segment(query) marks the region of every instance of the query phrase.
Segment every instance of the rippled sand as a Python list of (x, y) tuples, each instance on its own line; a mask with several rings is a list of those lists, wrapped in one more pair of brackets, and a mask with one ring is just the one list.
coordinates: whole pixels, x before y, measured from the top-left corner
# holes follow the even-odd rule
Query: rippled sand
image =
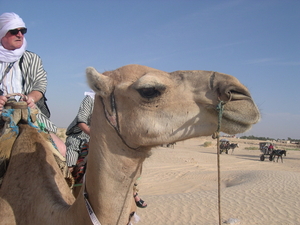
[[(189, 224), (202, 225), (214, 225), (219, 223), (218, 218), (217, 148), (215, 140), (199, 138), (178, 143), (172, 148), (161, 147), (154, 150), (152, 156), (145, 161), (143, 172), (139, 187), (139, 195), (147, 202), (148, 207), (137, 212), (141, 219), (138, 224), (145, 225), (164, 225), (168, 224), (177, 225)], [(288, 151), (287, 156), (283, 158), (283, 162), (270, 162), (267, 158), (264, 162), (259, 160), (260, 150), (244, 150), (248, 146), (239, 140), (241, 146), (232, 153), (220, 155), (221, 169), (221, 208), (222, 222), (229, 224), (273, 224), (300, 224), (300, 151)], [(203, 143), (207, 141), (213, 142), (212, 147), (203, 147)]]

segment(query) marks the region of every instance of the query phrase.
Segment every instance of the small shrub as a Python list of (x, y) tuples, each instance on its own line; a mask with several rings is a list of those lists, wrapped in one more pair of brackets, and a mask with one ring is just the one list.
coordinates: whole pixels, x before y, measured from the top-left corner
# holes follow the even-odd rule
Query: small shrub
[(259, 150), (259, 148), (257, 147), (245, 147), (246, 150)]
[(285, 150), (290, 151), (299, 151), (300, 149), (300, 148), (285, 148)]
[(212, 145), (212, 142), (206, 142), (202, 145), (205, 147), (208, 147)]

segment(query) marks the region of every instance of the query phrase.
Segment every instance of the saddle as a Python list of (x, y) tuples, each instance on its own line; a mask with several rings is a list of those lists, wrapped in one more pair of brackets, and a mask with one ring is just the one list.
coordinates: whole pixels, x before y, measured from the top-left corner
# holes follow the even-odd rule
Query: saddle
[[(10, 158), (12, 147), (18, 135), (19, 130), (18, 127), (18, 123), (26, 123), (40, 130), (37, 121), (36, 116), (38, 113), (38, 109), (29, 109), (26, 102), (18, 102), (14, 99), (9, 99), (4, 108), (0, 116), (0, 186), (1, 188), (2, 181), (6, 173)], [(74, 184), (74, 180), (67, 167), (65, 158), (59, 153), (51, 137), (48, 133), (41, 131), (41, 133), (45, 139), (49, 144), (53, 153), (55, 159), (61, 171), (64, 176), (67, 183), (71, 188)]]

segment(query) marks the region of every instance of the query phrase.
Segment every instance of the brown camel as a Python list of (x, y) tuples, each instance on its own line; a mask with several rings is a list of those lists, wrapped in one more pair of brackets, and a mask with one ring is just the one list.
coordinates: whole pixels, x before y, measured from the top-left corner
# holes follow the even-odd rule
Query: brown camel
[[(134, 204), (133, 195), (133, 184), (141, 174), (143, 162), (149, 155), (151, 148), (163, 144), (172, 143), (195, 137), (212, 135), (218, 128), (218, 113), (216, 109), (219, 100), (230, 101), (225, 104), (222, 118), (221, 131), (226, 133), (233, 134), (244, 132), (259, 120), (260, 114), (250, 95), (249, 91), (234, 77), (216, 72), (202, 71), (178, 71), (170, 73), (139, 65), (128, 65), (115, 70), (100, 74), (93, 68), (87, 68), (86, 72), (89, 85), (96, 92), (94, 109), (92, 117), (91, 134), (88, 163), (86, 171), (85, 188), (90, 204), (96, 216), (102, 225), (111, 224), (129, 224), (129, 218)], [(0, 192), (0, 224), (26, 224), (37, 225), (44, 224), (73, 225), (92, 224), (87, 211), (82, 188), (77, 199), (75, 200), (58, 167), (49, 148), (45, 143), (45, 139), (35, 128), (20, 124), (20, 133), (13, 146), (10, 162)]]

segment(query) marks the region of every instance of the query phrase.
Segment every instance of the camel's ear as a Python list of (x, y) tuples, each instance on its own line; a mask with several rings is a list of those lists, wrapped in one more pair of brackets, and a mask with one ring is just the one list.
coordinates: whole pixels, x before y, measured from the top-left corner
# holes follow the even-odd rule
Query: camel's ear
[(103, 97), (106, 97), (110, 95), (113, 89), (113, 80), (109, 77), (97, 72), (94, 67), (88, 67), (86, 70), (86, 74), (88, 83), (91, 89), (96, 93)]

